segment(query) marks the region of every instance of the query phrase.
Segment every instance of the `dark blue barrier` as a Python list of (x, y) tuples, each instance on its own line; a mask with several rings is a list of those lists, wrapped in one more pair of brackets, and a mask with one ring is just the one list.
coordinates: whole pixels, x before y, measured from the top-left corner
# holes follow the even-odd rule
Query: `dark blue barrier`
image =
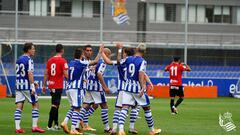
[[(190, 78), (192, 79), (187, 79), (183, 78), (183, 85), (186, 86), (186, 85), (193, 86), (214, 86), (212, 85), (218, 86), (218, 96), (229, 96), (232, 92), (232, 94), (237, 92), (240, 93), (240, 91), (236, 91), (236, 85), (238, 80), (236, 79), (203, 79), (197, 78), (199, 79)], [(117, 78), (115, 77), (105, 77), (105, 81), (113, 94), (114, 93), (117, 91)], [(154, 85), (169, 85), (169, 79), (167, 78), (151, 78), (152, 81)], [(15, 93), (15, 76), (8, 76), (9, 83), (13, 93)], [(43, 80), (43, 76), (38, 76), (34, 77), (36, 82), (38, 83), (40, 87), (38, 88), (41, 88), (36, 91), (39, 93), (41, 92), (42, 84)], [(6, 82), (3, 76), (0, 76), (0, 83), (5, 84), (6, 84)], [(49, 94), (48, 92), (47, 94)], [(9, 95), (9, 92), (8, 93)]]

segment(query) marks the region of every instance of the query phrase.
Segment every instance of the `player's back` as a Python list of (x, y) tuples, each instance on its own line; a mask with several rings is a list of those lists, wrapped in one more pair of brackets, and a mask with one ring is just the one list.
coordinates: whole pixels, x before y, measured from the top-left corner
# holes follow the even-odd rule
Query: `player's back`
[(166, 67), (167, 71), (169, 71), (170, 79), (170, 85), (177, 86), (181, 86), (182, 84), (182, 72), (184, 71), (184, 67), (179, 63), (174, 62), (172, 63), (168, 66), (167, 65), (167, 69)]
[(63, 84), (64, 76), (63, 72), (68, 69), (68, 66), (65, 59), (60, 56), (54, 56), (50, 58), (47, 63), (48, 75), (48, 79), (49, 85), (47, 86), (51, 89), (52, 88), (57, 89), (59, 89), (63, 88)]
[(127, 75), (126, 90), (130, 92), (137, 93), (139, 93), (141, 89), (140, 83), (139, 80), (139, 73), (140, 71), (144, 71), (145, 73), (146, 67), (146, 62), (142, 57), (138, 56), (132, 56), (127, 58), (125, 63), (126, 65), (127, 71)]
[(18, 60), (16, 62), (16, 86), (17, 90), (29, 90), (30, 88), (30, 83), (28, 75), (28, 71), (32, 71), (32, 73), (34, 68), (33, 61), (30, 57), (26, 55), (21, 55), (23, 56), (20, 56)]
[(85, 69), (88, 65), (88, 62), (86, 61), (81, 61), (77, 59), (70, 61), (69, 66), (68, 74), (69, 78), (69, 82), (68, 80), (69, 85), (68, 87), (69, 89), (74, 88), (74, 89), (76, 88), (81, 89), (83, 86), (83, 77)]

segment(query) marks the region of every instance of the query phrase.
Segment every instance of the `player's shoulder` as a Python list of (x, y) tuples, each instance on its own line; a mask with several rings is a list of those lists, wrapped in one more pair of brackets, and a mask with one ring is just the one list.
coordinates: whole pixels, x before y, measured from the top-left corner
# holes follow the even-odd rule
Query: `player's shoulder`
[(26, 55), (23, 55), (19, 57), (18, 60), (18, 61), (22, 61), (22, 62), (26, 61), (31, 60), (31, 57), (30, 57)]

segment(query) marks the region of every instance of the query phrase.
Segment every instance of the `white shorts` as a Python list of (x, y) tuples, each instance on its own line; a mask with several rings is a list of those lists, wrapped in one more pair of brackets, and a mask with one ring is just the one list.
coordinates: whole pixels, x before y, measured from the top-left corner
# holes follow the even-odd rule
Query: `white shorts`
[(118, 94), (116, 100), (115, 107), (122, 107), (123, 93), (123, 91), (118, 91)]
[(84, 92), (83, 90), (75, 89), (70, 89), (66, 91), (66, 94), (68, 98), (68, 100), (71, 106), (77, 108), (81, 107), (83, 102)]
[(28, 101), (28, 102), (32, 104), (37, 102), (38, 101), (38, 97), (36, 92), (35, 95), (32, 95), (30, 92), (30, 90), (20, 90), (22, 91), (16, 90), (16, 92), (15, 103), (24, 102), (26, 98)]
[(104, 91), (99, 92), (95, 91), (86, 91), (84, 103), (89, 103), (87, 104), (93, 103), (97, 104), (106, 103), (107, 102), (106, 98), (105, 93)]
[(136, 104), (136, 103), (140, 106), (141, 106), (145, 107), (150, 105), (150, 101), (148, 96), (145, 92), (141, 98), (139, 95), (139, 93), (132, 93), (124, 91), (123, 90), (122, 97), (124, 97), (124, 99), (122, 101), (122, 105), (126, 105), (135, 106)]

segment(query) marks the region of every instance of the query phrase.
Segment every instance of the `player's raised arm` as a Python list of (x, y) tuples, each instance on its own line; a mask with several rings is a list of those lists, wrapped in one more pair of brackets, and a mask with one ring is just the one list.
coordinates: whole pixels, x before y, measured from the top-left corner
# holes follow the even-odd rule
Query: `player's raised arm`
[(184, 71), (191, 71), (191, 68), (189, 67), (190, 66), (184, 63), (181, 63), (181, 64), (184, 69)]
[(105, 63), (109, 65), (113, 65), (114, 64), (113, 61), (110, 60), (106, 55), (104, 51), (102, 51), (101, 55)]
[(168, 65), (166, 66), (164, 71), (167, 72), (165, 71), (169, 71), (170, 66)]
[(117, 63), (120, 63), (120, 60), (123, 58), (121, 57), (122, 55), (123, 48), (122, 50), (123, 47), (123, 44), (119, 43), (117, 43), (116, 46), (118, 50), (117, 57)]
[(99, 60), (102, 55), (103, 50), (104, 46), (105, 45), (101, 45), (99, 48), (99, 50), (98, 54), (93, 61), (90, 62), (89, 65), (96, 65), (97, 64)]

